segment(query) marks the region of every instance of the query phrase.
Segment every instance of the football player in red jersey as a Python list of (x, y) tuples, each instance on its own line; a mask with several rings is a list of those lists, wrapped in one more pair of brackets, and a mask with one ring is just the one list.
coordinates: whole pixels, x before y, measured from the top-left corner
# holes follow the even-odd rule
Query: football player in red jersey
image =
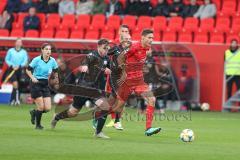
[(126, 60), (125, 63), (125, 72), (122, 76), (124, 80), (119, 84), (117, 91), (117, 98), (116, 102), (113, 107), (113, 110), (117, 110), (120, 113), (126, 101), (131, 93), (134, 92), (139, 95), (140, 95), (145, 99), (147, 103), (146, 116), (146, 128), (145, 135), (150, 136), (159, 132), (160, 132), (161, 128), (160, 127), (154, 128), (152, 126), (152, 122), (154, 114), (155, 103), (156, 99), (151, 91), (149, 87), (144, 81), (143, 72), (143, 68), (147, 55), (150, 54), (151, 50), (151, 46), (153, 41), (154, 35), (152, 30), (148, 29), (144, 29), (142, 32), (141, 41), (137, 43), (132, 45), (130, 49), (125, 55)]

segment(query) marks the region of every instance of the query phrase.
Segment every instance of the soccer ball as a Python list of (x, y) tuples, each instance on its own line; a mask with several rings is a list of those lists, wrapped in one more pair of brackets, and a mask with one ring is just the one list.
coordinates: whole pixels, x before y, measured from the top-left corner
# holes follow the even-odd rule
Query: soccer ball
[(185, 129), (181, 132), (180, 137), (180, 139), (184, 142), (190, 142), (194, 141), (195, 136), (194, 138), (194, 132), (190, 129)]
[(207, 103), (203, 103), (201, 106), (201, 110), (204, 111), (208, 111), (210, 107), (211, 106)]

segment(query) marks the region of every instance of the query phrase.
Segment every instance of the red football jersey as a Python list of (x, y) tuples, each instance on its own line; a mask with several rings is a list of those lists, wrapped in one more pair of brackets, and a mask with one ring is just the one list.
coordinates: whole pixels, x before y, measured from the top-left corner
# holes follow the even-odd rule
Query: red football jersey
[(129, 79), (143, 77), (143, 67), (147, 56), (147, 52), (149, 49), (150, 48), (146, 48), (142, 47), (141, 43), (135, 43), (137, 44), (133, 44), (129, 51), (126, 54), (126, 67), (127, 79)]

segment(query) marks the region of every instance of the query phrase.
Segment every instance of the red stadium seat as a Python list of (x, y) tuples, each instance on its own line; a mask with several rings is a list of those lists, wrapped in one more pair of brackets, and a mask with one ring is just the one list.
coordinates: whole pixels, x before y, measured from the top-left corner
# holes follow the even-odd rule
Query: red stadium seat
[(113, 16), (109, 16), (107, 22), (106, 27), (107, 29), (118, 30), (119, 27), (121, 23), (121, 19), (120, 16), (116, 15), (111, 15)]
[(213, 18), (209, 18), (201, 20), (200, 27), (200, 28), (202, 31), (206, 31), (209, 32), (210, 31), (211, 32), (214, 28), (214, 24), (215, 22)]
[(25, 37), (38, 38), (39, 36), (39, 32), (36, 30), (28, 30), (27, 32), (26, 30)]
[(140, 30), (136, 30), (132, 32), (132, 40), (137, 41), (139, 41), (141, 38), (141, 31)]
[(194, 31), (198, 30), (199, 20), (197, 18), (189, 17), (185, 19), (184, 25), (184, 29), (188, 30), (189, 31)]
[(178, 42), (192, 42), (192, 33), (184, 32), (180, 32), (178, 36)]
[(88, 31), (87, 32), (85, 36), (85, 39), (90, 39), (97, 40), (99, 37), (99, 32), (97, 31), (90, 31), (92, 30)]
[(152, 7), (156, 7), (158, 3), (158, 0), (150, 0)]
[(239, 34), (240, 30), (240, 18), (234, 18), (232, 22), (232, 26), (231, 30), (234, 32), (238, 32)]
[(136, 17), (135, 16), (127, 15), (123, 18), (122, 23), (123, 24), (128, 25), (130, 29), (130, 30), (135, 29), (136, 25)]
[(79, 15), (77, 19), (77, 24), (76, 25), (77, 29), (84, 29), (89, 28), (91, 20), (91, 19), (90, 15), (85, 14), (87, 15), (85, 15), (84, 13), (83, 15)]
[(163, 35), (162, 41), (167, 42), (175, 42), (177, 40), (177, 36), (176, 32), (170, 31), (168, 32), (164, 32)]
[(101, 34), (101, 38), (105, 38), (109, 40), (114, 40), (115, 38), (114, 32), (104, 32)]
[(52, 13), (48, 15), (47, 20), (47, 24), (45, 25), (50, 26), (52, 26), (54, 28), (59, 26), (60, 24), (61, 19), (59, 15), (60, 14), (54, 13)]
[(28, 14), (29, 13), (20, 12), (19, 14), (18, 12), (18, 17), (17, 22), (23, 24), (24, 19)]
[(154, 35), (154, 41), (161, 41), (162, 37), (161, 36), (161, 32), (156, 32), (155, 30)]
[(172, 30), (178, 31), (182, 29), (183, 25), (183, 18), (181, 17), (172, 17), (169, 21), (168, 28)]
[(229, 18), (221, 17), (223, 18), (218, 18), (216, 22), (216, 27), (214, 28), (220, 32), (228, 32), (230, 29), (230, 22)]
[(7, 2), (6, 0), (1, 0), (0, 5), (0, 13), (1, 15), (4, 10), (6, 6)]
[(152, 18), (148, 16), (141, 16), (138, 18), (137, 27), (140, 31), (141, 30), (145, 28), (151, 28), (152, 24)]
[(222, 0), (213, 0), (211, 1), (215, 4), (218, 11), (220, 10), (222, 6), (221, 1)]
[(69, 31), (67, 30), (57, 30), (55, 37), (56, 38), (65, 38), (65, 39), (69, 38)]
[(5, 29), (0, 29), (0, 37), (8, 37), (9, 35), (9, 30)]
[(12, 30), (11, 35), (9, 36), (14, 37), (23, 37), (24, 35), (24, 33), (22, 29), (15, 29), (17, 30)]
[(240, 39), (239, 35), (229, 35), (228, 37), (227, 35), (226, 43), (229, 44), (230, 44), (233, 39), (236, 39), (239, 43)]
[(102, 14), (97, 14), (93, 16), (92, 21), (90, 28), (95, 29), (103, 29), (105, 26), (105, 19), (106, 19), (104, 15)]
[(223, 34), (214, 34), (214, 33), (210, 35), (210, 43), (224, 43), (224, 38)]
[(71, 14), (67, 14), (69, 15), (64, 15), (62, 21), (61, 25), (60, 25), (59, 29), (66, 29), (73, 28), (75, 25), (75, 15)]
[(46, 22), (46, 15), (43, 13), (38, 13), (37, 16), (39, 17), (41, 25), (42, 27)]
[(52, 29), (48, 30), (42, 30), (42, 31), (40, 35), (41, 38), (53, 38), (54, 36), (54, 30), (50, 30)]
[(206, 34), (197, 34), (195, 33), (194, 39), (194, 43), (208, 43), (208, 35)]
[(227, 0), (223, 1), (222, 10), (221, 8), (220, 16), (226, 16), (224, 15), (229, 16), (235, 14), (236, 10), (236, 1), (231, 0), (233, 1), (225, 1)]
[(73, 39), (83, 39), (84, 35), (84, 32), (83, 31), (79, 31), (75, 30), (71, 32), (71, 34), (70, 38)]
[(160, 16), (158, 16), (153, 19), (153, 23), (152, 28), (153, 26), (154, 31), (161, 31), (166, 29), (167, 27), (167, 22), (166, 17)]

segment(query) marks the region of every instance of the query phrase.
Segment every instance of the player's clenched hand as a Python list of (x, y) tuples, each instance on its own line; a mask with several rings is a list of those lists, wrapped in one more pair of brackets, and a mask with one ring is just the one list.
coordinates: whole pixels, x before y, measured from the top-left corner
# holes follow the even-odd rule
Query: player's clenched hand
[(106, 68), (104, 72), (104, 73), (108, 75), (111, 74), (111, 70), (108, 68)]
[(88, 70), (88, 66), (81, 66), (81, 72), (87, 72)]

